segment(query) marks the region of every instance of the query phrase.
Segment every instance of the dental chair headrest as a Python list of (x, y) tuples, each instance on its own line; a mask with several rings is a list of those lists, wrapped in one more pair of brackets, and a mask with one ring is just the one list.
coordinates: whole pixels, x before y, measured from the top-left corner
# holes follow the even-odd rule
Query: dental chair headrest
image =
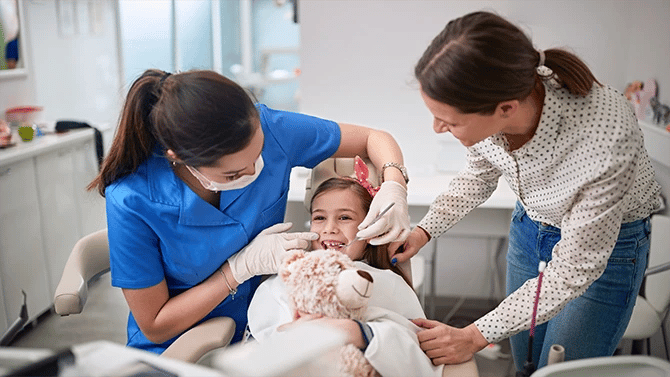
[[(354, 158), (328, 158), (313, 168), (310, 175), (306, 181), (306, 189), (304, 201), (305, 208), (309, 211), (312, 197), (314, 192), (318, 187), (322, 183), (328, 179), (335, 177), (348, 177), (355, 178), (354, 163)], [(380, 185), (379, 178), (379, 174), (376, 168), (369, 159), (365, 158), (363, 160), (368, 167), (369, 171), (369, 175), (368, 180), (372, 185), (376, 187)]]

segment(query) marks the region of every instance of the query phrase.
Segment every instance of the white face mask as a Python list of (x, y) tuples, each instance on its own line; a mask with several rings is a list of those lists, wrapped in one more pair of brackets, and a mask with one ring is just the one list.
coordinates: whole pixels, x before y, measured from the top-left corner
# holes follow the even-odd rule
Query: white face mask
[(247, 186), (256, 180), (264, 166), (265, 165), (261, 154), (255, 162), (254, 167), (255, 173), (252, 175), (245, 175), (231, 182), (223, 183), (212, 181), (197, 170), (187, 165), (186, 166), (193, 176), (197, 178), (200, 183), (205, 189), (216, 192), (220, 191), (233, 190), (243, 188)]

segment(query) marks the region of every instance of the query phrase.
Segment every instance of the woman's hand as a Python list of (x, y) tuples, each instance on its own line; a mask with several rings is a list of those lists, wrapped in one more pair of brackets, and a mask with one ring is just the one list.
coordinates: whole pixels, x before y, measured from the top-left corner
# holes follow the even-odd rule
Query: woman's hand
[(404, 242), (394, 242), (390, 244), (387, 249), (391, 260), (396, 259), (394, 265), (400, 263), (405, 262), (418, 253), (420, 249), (430, 241), (425, 231), (418, 227), (415, 227)]
[[(387, 181), (382, 184), (372, 201), (367, 215), (358, 227), (359, 231), (356, 236), (362, 239), (367, 239), (370, 244), (375, 245), (386, 244), (390, 242), (404, 241), (410, 233), (410, 220), (408, 212), (407, 195), (407, 189), (399, 183), (394, 181)], [(375, 223), (371, 224), (374, 218), (392, 203), (394, 203), (390, 210), (385, 214)]]
[(289, 250), (300, 249), (308, 249), (311, 241), (317, 239), (318, 234), (311, 232), (284, 233), (292, 227), (292, 223), (280, 223), (266, 229), (261, 232), (243, 249), (229, 258), (228, 260), (233, 277), (240, 284), (252, 277), (257, 275), (272, 274), (277, 273), (279, 265), (285, 256), (285, 252)]
[(440, 322), (426, 319), (415, 319), (411, 321), (416, 325), (424, 329), (417, 334), (421, 348), (432, 361), (434, 365), (449, 364), (458, 364), (470, 360), (474, 354), (488, 345), (486, 340), (476, 327), (472, 324), (462, 329), (451, 327)]
[[(358, 238), (369, 240), (370, 244), (377, 245), (384, 244), (395, 241), (403, 241), (409, 233), (410, 227), (407, 203), (407, 192), (405, 179), (399, 169), (391, 168), (385, 170), (380, 189), (375, 196), (372, 202), (367, 216), (359, 226)], [(350, 124), (340, 123), (341, 137), (340, 145), (332, 158), (360, 156), (362, 158), (368, 157), (381, 173), (383, 165), (389, 162), (394, 162), (403, 165), (403, 157), (399, 146), (391, 134), (385, 131)], [(377, 215), (392, 202), (396, 204), (374, 225), (370, 224)]]

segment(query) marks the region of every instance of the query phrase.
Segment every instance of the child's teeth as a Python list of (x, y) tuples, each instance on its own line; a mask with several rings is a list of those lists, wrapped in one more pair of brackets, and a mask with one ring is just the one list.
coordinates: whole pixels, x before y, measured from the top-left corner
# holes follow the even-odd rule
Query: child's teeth
[(324, 248), (335, 248), (339, 247), (343, 245), (343, 243), (335, 241), (325, 241), (321, 244), (323, 244)]

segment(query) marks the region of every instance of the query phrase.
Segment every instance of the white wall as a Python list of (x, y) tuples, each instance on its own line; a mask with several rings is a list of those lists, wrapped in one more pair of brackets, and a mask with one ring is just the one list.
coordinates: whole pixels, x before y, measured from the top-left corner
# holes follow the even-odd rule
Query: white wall
[[(120, 82), (120, 67), (118, 51), (115, 0), (73, 0), (76, 22), (76, 33), (72, 35), (61, 35), (58, 23), (57, 2), (52, 0), (24, 0), (25, 32), (27, 47), (28, 76), (0, 81), (0, 111), (4, 114), (6, 108), (21, 105), (38, 105), (44, 108), (43, 117), (44, 121), (69, 120), (87, 121), (93, 125), (106, 125), (113, 129), (116, 124), (120, 109), (123, 92)], [(90, 7), (94, 7), (99, 17), (94, 30), (89, 29)], [(112, 130), (106, 134), (106, 143), (110, 142)]]
[(354, 2), (347, 0), (321, 0), (300, 2), (300, 19), (302, 31), (301, 82), (302, 102), (301, 111), (339, 121), (357, 123), (385, 129), (393, 133), (404, 150), (407, 164), (415, 174), (426, 169), (426, 163), (435, 164), (437, 157), (437, 137), (432, 133), (430, 115), (421, 102), (413, 75), (413, 67), (431, 40), (451, 19), (475, 10), (492, 10), (519, 24), (528, 32), (537, 48), (568, 47), (586, 61), (598, 79), (622, 90), (630, 80), (657, 77), (662, 92), (666, 88), (662, 101), (670, 104), (670, 72), (667, 68), (670, 60), (670, 2), (666, 0), (635, 1), (631, 0), (559, 0), (441, 1), (423, 0), (401, 1), (368, 0)]
[[(301, 64), (300, 89), (302, 93), (301, 111), (341, 122), (357, 123), (387, 130), (393, 134), (401, 145), (411, 175), (427, 174), (434, 170), (447, 151), (457, 149), (449, 161), (459, 158), (461, 146), (449, 135), (436, 136), (432, 131), (432, 118), (420, 99), (412, 68), (434, 36), (452, 19), (476, 10), (491, 10), (520, 25), (531, 37), (537, 48), (568, 47), (586, 62), (599, 80), (623, 91), (627, 83), (636, 79), (656, 78), (661, 89), (661, 102), (670, 103), (670, 1), (666, 0), (501, 0), (497, 1), (369, 0), (360, 1), (340, 0), (300, 1), (301, 43)], [(438, 294), (490, 297), (491, 280), (487, 252), (476, 253), (471, 251), (492, 249), (492, 242), (479, 239), (448, 238), (440, 241), (438, 275)]]

